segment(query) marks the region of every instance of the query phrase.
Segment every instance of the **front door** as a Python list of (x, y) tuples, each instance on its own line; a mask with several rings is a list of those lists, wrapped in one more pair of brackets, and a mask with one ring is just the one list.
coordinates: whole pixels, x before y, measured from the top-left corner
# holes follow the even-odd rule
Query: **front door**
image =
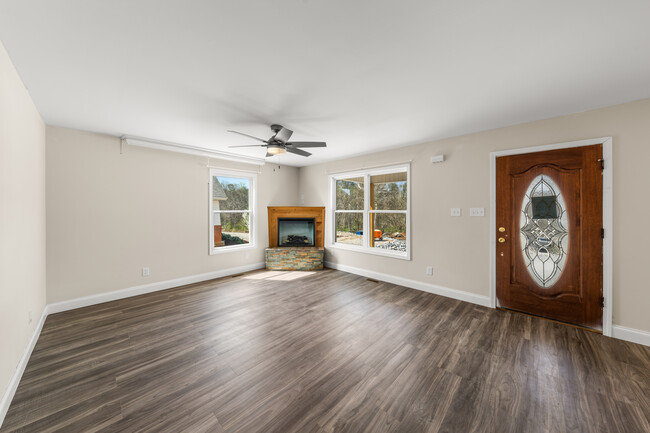
[(496, 268), (497, 298), (501, 307), (532, 314), (602, 331), (603, 246), (602, 237), (602, 145), (580, 147), (500, 157), (496, 159)]

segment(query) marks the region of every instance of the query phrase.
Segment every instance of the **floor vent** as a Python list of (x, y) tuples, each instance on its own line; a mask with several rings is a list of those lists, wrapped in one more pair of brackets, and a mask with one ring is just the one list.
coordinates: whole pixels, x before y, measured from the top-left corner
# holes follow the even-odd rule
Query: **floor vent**
[(367, 278), (366, 279), (366, 280), (374, 283), (379, 283), (379, 281), (375, 279)]
[(232, 278), (234, 278), (239, 277), (244, 275), (244, 273), (238, 273), (240, 274), (236, 274), (229, 276)]

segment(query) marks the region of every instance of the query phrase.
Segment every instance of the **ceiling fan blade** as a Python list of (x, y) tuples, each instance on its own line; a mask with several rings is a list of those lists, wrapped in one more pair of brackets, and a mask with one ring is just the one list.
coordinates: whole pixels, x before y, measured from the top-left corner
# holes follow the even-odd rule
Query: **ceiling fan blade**
[(244, 136), (260, 141), (264, 143), (267, 143), (267, 141), (260, 138), (255, 137), (247, 134), (232, 130), (228, 130), (227, 132), (228, 132)]
[(230, 148), (249, 147), (265, 147), (265, 145), (261, 144), (263, 145), (239, 145), (227, 146)]
[(290, 147), (286, 147), (286, 150), (287, 152), (299, 155), (304, 156), (306, 157), (311, 155), (311, 153), (298, 149)]
[(326, 147), (326, 143), (324, 142), (290, 142), (286, 143), (287, 146), (291, 146), (295, 148), (305, 148)]
[(284, 143), (286, 143), (289, 139), (293, 133), (294, 132), (284, 127), (282, 127), (282, 129), (276, 134), (274, 138)]

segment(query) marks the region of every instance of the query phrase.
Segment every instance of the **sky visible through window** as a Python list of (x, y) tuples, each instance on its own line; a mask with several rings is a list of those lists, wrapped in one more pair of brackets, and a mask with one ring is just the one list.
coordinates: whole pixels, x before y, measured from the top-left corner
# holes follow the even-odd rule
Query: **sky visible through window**
[(237, 178), (226, 177), (218, 176), (218, 179), (221, 184), (225, 186), (225, 185), (234, 184), (243, 184), (248, 187), (249, 182), (247, 179)]

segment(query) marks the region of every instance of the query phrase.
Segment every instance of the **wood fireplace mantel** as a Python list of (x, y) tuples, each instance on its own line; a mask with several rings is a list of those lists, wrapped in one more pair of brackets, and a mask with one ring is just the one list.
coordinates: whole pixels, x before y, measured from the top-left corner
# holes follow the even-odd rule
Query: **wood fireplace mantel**
[(268, 206), (268, 213), (269, 241), (269, 248), (277, 248), (277, 242), (278, 218), (314, 218), (315, 224), (315, 237), (314, 242), (316, 247), (324, 247), (324, 231), (325, 207), (291, 207), (287, 206), (277, 207), (272, 207)]

